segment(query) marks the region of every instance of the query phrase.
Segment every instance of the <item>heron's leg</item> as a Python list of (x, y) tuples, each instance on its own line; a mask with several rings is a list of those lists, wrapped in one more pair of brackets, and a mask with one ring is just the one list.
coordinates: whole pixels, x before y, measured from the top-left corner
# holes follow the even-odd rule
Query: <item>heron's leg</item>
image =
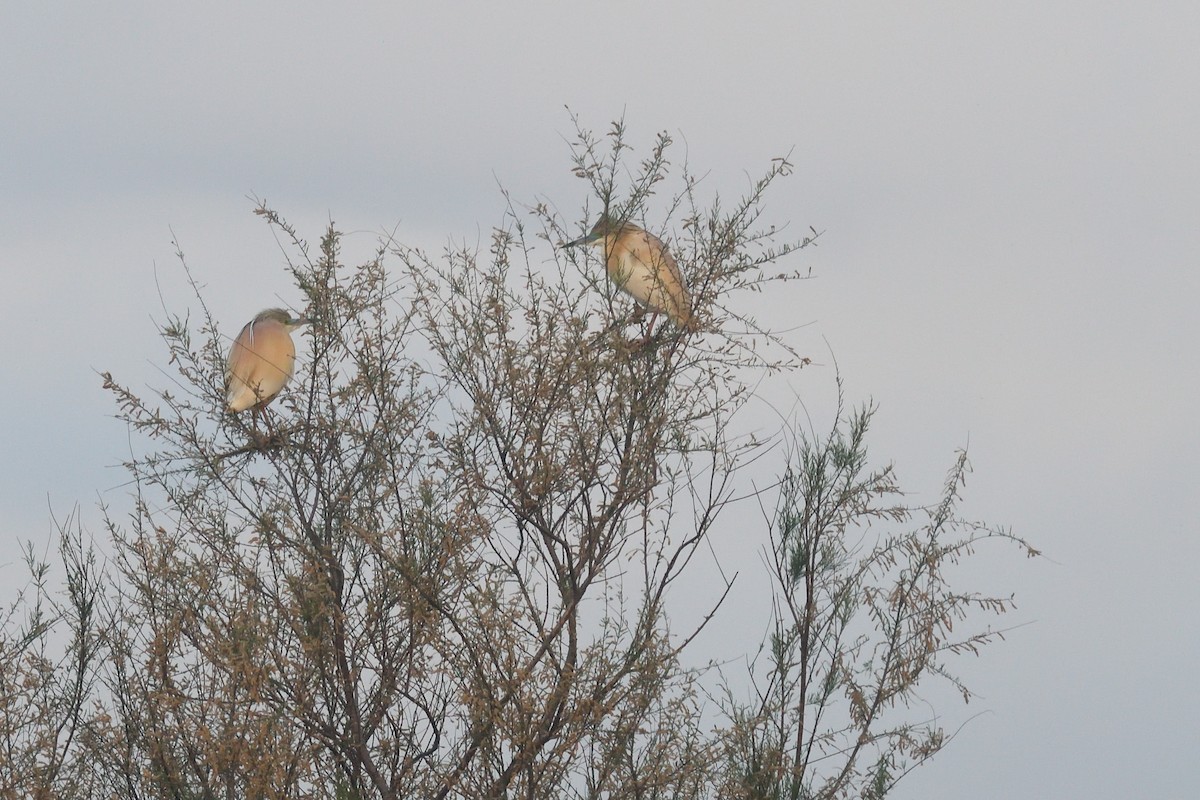
[(647, 327), (646, 333), (644, 338), (647, 342), (650, 340), (654, 326), (660, 313), (656, 311), (651, 317), (650, 321)]

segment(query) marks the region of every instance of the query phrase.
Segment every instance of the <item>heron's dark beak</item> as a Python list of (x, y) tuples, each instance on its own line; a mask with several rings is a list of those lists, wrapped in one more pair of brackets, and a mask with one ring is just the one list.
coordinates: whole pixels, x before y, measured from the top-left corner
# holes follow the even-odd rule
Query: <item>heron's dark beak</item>
[(561, 246), (564, 248), (574, 247), (580, 245), (589, 244), (600, 238), (600, 235), (595, 233), (589, 233), (588, 235), (564, 244)]

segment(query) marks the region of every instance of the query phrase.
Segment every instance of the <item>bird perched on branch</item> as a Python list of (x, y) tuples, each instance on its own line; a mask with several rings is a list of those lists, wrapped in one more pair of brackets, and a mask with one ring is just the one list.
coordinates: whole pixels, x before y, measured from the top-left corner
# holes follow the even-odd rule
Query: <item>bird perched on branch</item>
[(654, 313), (647, 332), (648, 338), (658, 314), (663, 313), (681, 330), (694, 331), (698, 329), (698, 321), (694, 315), (691, 297), (674, 258), (660, 239), (632, 222), (619, 220), (604, 213), (585, 237), (566, 243), (562, 247), (573, 247), (579, 245), (602, 245), (608, 276), (618, 287)]
[(310, 321), (306, 318), (295, 318), (285, 309), (272, 308), (260, 312), (242, 330), (232, 344), (227, 361), (226, 382), (227, 411), (235, 413), (248, 409), (260, 411), (275, 398), (292, 376), (295, 359), (295, 347), (290, 333)]

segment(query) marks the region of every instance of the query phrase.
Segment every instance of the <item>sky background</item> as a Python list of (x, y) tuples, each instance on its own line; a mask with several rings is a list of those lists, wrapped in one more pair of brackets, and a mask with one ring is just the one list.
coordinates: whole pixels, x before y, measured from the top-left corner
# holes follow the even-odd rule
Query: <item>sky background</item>
[[(95, 524), (97, 502), (127, 507), (119, 463), (131, 445), (96, 372), (108, 370), (128, 383), (162, 385), (166, 356), (153, 323), (192, 304), (173, 252), (176, 236), (213, 310), (231, 335), (261, 307), (298, 302), (274, 239), (247, 196), (264, 197), (313, 242), (331, 217), (346, 232), (348, 258), (373, 251), (380, 230), (435, 250), (449, 240), (483, 244), (505, 210), (500, 184), (519, 202), (545, 200), (578, 221), (587, 186), (570, 175), (568, 107), (598, 133), (623, 114), (639, 158), (666, 129), (696, 171), (710, 173), (702, 192), (736, 195), (776, 157), (790, 153), (796, 172), (767, 196), (768, 218), (824, 231), (820, 244), (786, 263), (818, 277), (768, 297), (746, 298), (747, 308), (781, 328), (800, 323), (795, 344), (821, 364), (772, 387), (781, 399), (794, 390), (823, 427), (833, 398), (832, 348), (852, 402), (873, 398), (881, 407), (871, 445), (876, 459), (894, 462), (915, 503), (935, 498), (955, 448), (968, 442), (973, 466), (963, 513), (1009, 527), (1048, 555), (1034, 562), (994, 547), (966, 577), (993, 591), (1016, 592), (1018, 608), (1004, 623), (1028, 623), (961, 669), (980, 696), (964, 715), (980, 714), (944, 753), (898, 786), (895, 798), (1191, 798), (1200, 779), (1198, 517), (1193, 497), (1200, 480), (1200, 366), (1196, 353), (1200, 285), (1200, 4), (1193, 2), (1047, 2), (462, 4), (234, 3), (6, 4), (0, 29), (0, 387), (0, 591), (23, 580), (17, 541), (48, 541), (51, 511)], [(757, 564), (753, 550), (728, 539), (713, 545), (728, 558)]]

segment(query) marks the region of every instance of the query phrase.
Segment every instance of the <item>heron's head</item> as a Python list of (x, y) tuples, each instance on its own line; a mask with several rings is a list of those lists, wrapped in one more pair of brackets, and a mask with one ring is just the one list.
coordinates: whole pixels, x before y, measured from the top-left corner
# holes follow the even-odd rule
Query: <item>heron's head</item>
[(272, 308), (261, 311), (255, 318), (253, 322), (268, 321), (274, 321), (286, 327), (289, 331), (294, 330), (310, 322), (307, 317), (294, 317), (288, 310), (280, 308)]
[(605, 213), (600, 216), (587, 235), (563, 245), (563, 247), (572, 247), (580, 245), (588, 245), (604, 241), (607, 237), (616, 236), (623, 232), (641, 230), (638, 226), (631, 222), (622, 220)]

